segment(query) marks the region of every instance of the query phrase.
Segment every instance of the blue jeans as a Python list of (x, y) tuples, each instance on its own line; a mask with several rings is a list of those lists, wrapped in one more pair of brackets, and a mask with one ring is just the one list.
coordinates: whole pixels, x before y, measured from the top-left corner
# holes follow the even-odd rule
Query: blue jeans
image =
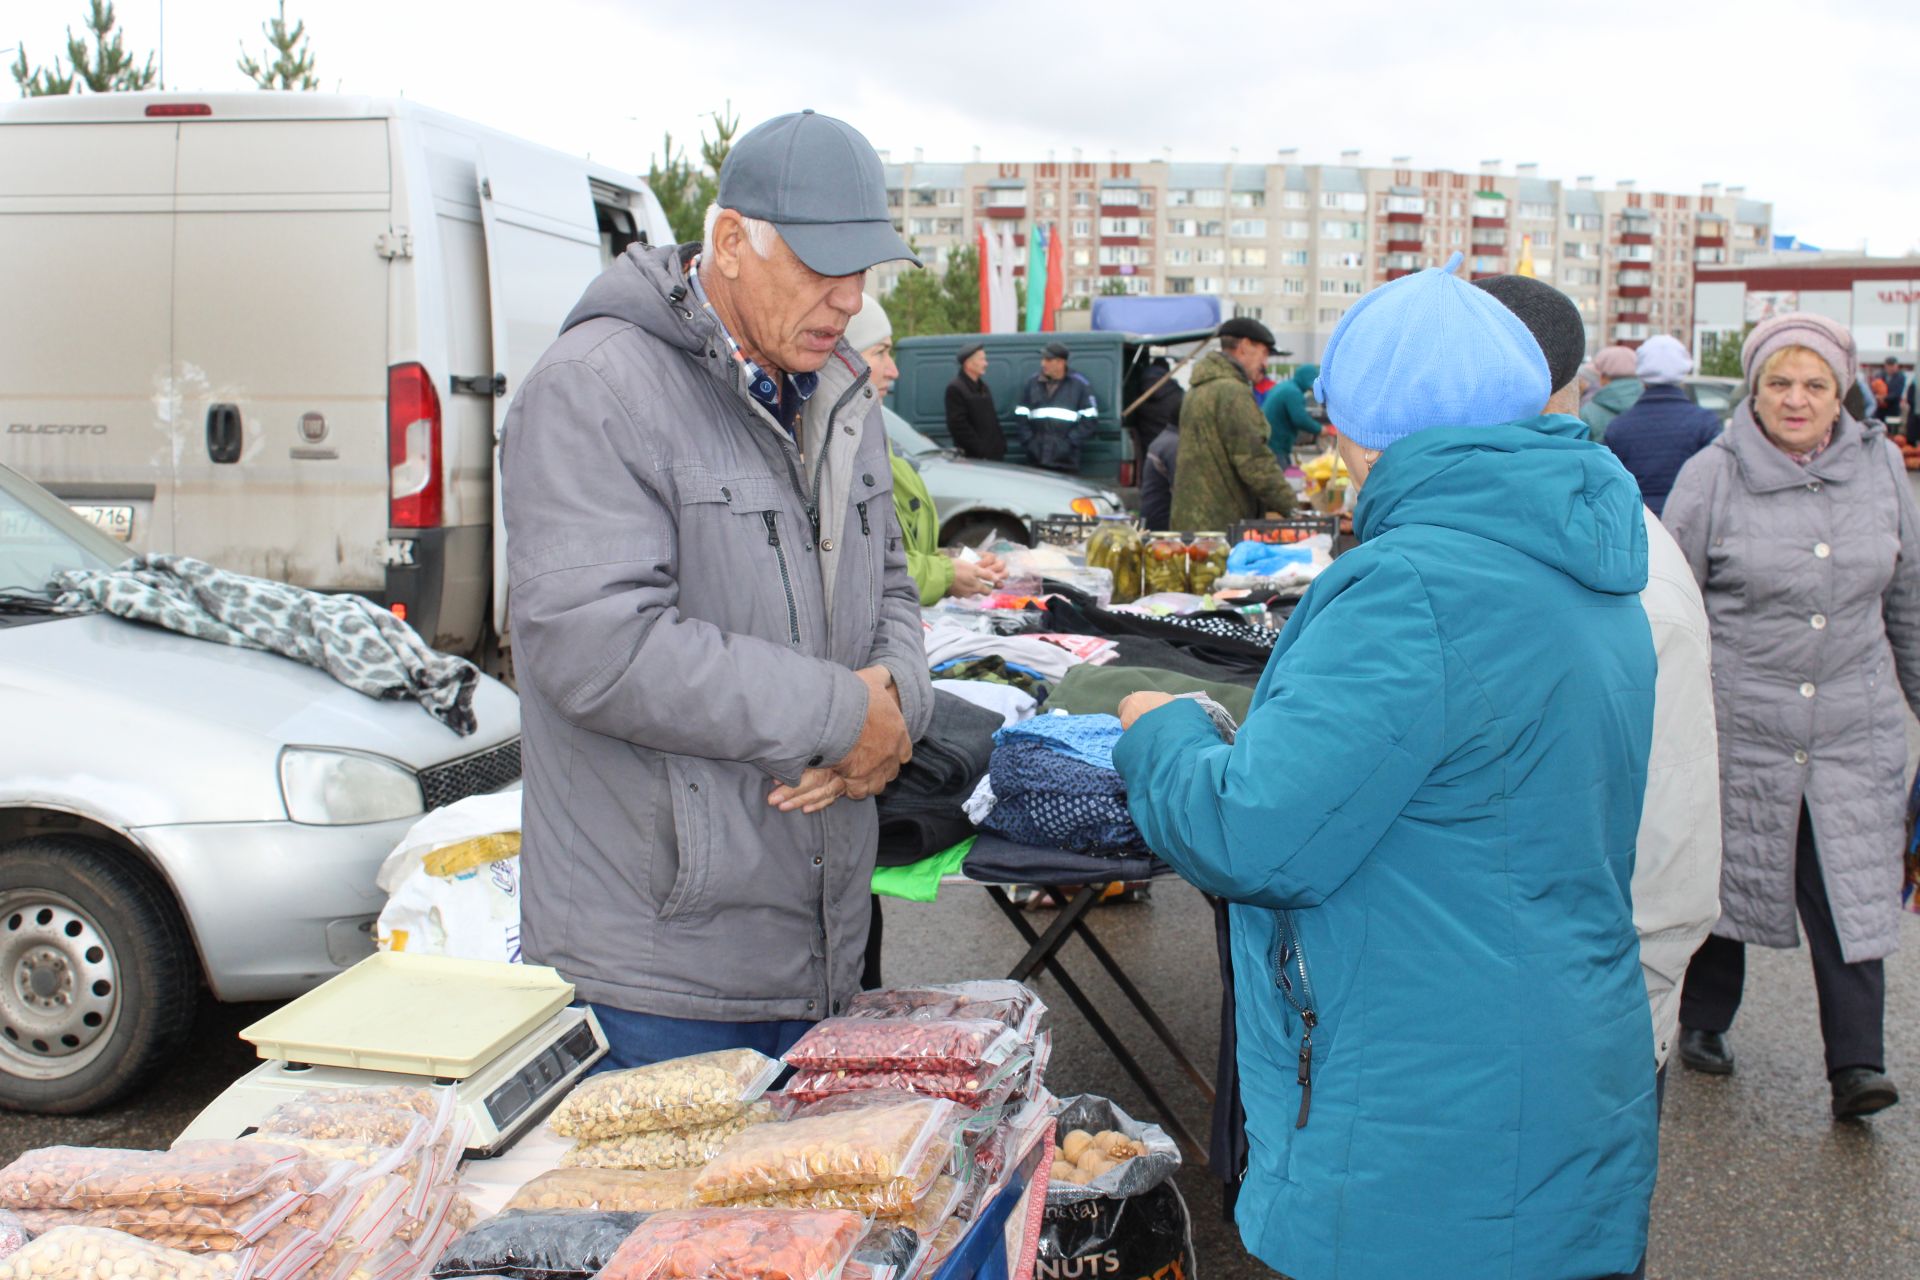
[(750, 1048), (776, 1059), (782, 1056), (815, 1024), (804, 1021), (744, 1022), (702, 1021), (636, 1013), (601, 1004), (590, 1004), (609, 1042), (610, 1052), (594, 1067), (594, 1074), (609, 1070), (633, 1068), (695, 1054), (734, 1048)]

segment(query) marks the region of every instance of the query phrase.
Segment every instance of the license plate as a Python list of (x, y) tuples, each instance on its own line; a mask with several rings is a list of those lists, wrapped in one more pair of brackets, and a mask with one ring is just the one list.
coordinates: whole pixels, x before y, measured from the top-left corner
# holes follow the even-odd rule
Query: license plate
[(70, 504), (73, 511), (83, 519), (110, 536), (123, 542), (129, 541), (133, 531), (134, 508), (130, 506), (119, 506), (80, 504)]

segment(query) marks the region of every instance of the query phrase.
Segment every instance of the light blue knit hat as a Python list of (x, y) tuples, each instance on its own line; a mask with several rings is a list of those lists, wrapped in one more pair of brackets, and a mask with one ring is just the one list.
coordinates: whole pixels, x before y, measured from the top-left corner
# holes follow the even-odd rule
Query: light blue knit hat
[(1427, 269), (1374, 289), (1346, 312), (1328, 342), (1313, 392), (1337, 430), (1365, 448), (1380, 450), (1411, 434), (1433, 427), (1495, 425), (1537, 416), (1552, 393), (1546, 356), (1524, 323), (1494, 297), (1454, 274), (1464, 255), (1455, 252), (1444, 267)]

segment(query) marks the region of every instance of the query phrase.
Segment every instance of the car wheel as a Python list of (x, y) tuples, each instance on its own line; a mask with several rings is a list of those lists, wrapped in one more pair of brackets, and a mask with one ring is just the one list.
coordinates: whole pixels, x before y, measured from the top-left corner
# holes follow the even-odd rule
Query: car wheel
[(94, 842), (71, 836), (30, 837), (0, 849), (0, 1107), (62, 1115), (101, 1108), (148, 1082), (191, 1029), (198, 996), (198, 968), (185, 927), (156, 877)]
[(1032, 546), (1031, 534), (1023, 523), (1011, 516), (983, 514), (958, 517), (948, 528), (942, 545), (978, 547), (989, 538), (1008, 541), (1023, 546)]

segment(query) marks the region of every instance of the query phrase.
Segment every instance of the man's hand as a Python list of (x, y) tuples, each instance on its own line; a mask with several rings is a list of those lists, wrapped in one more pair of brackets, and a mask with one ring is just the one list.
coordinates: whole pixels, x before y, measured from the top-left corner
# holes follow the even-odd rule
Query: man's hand
[(890, 673), (883, 667), (862, 668), (854, 673), (868, 686), (869, 696), (866, 719), (859, 738), (849, 755), (833, 767), (833, 772), (845, 780), (845, 794), (851, 799), (863, 799), (878, 794), (898, 774), (900, 767), (912, 758), (912, 745), (899, 704), (899, 697)]
[(769, 797), (769, 803), (784, 812), (800, 811), (807, 814), (819, 812), (847, 793), (847, 780), (830, 768), (807, 769), (795, 785), (776, 787)]
[(976, 562), (955, 557), (953, 582), (948, 593), (951, 597), (962, 598), (981, 595), (999, 586), (1005, 575), (1005, 567), (998, 557), (989, 553), (982, 555)]
[(1130, 729), (1137, 720), (1147, 713), (1177, 700), (1174, 695), (1156, 691), (1142, 691), (1126, 696), (1118, 706), (1118, 716), (1124, 729)]

